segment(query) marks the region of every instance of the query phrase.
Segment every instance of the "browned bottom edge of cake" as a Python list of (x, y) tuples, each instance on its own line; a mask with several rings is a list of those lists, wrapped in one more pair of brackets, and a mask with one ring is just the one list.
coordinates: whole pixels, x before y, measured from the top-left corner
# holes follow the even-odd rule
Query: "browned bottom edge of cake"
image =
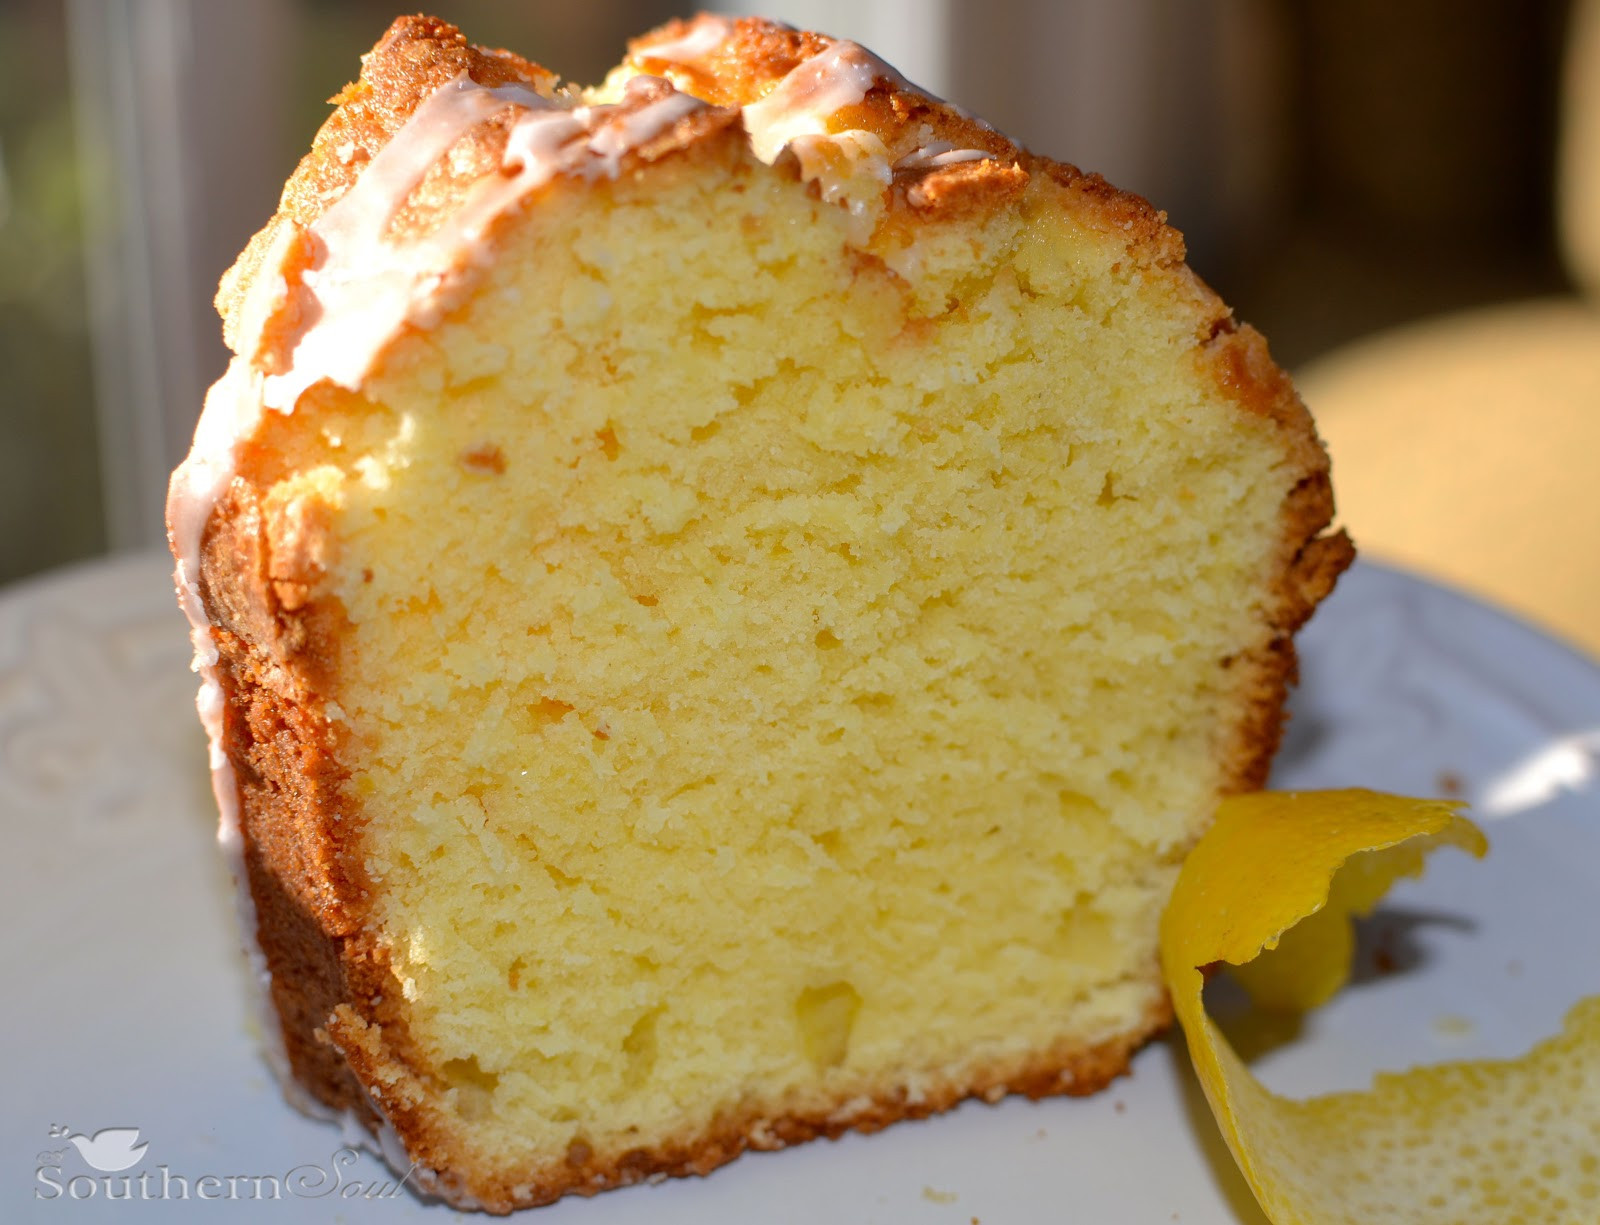
[[(872, 1133), (900, 1121), (928, 1117), (973, 1098), (993, 1103), (1012, 1093), (1034, 1098), (1093, 1095), (1128, 1070), (1133, 1053), (1172, 1022), (1171, 1005), (1164, 993), (1132, 1029), (1095, 1045), (1061, 1042), (1048, 1049), (978, 1066), (958, 1075), (927, 1075), (914, 1095), (901, 1083), (874, 1091), (852, 1092), (816, 1109), (770, 1114), (758, 1108), (720, 1114), (705, 1129), (653, 1144), (605, 1152), (580, 1141), (570, 1146), (555, 1173), (546, 1169), (538, 1178), (477, 1166), (468, 1155), (457, 1155), (442, 1171), (414, 1171), (415, 1188), (458, 1207), (500, 1214), (551, 1203), (569, 1194), (583, 1195), (671, 1177), (703, 1176), (750, 1151), (771, 1151), (823, 1137), (833, 1139), (852, 1131)], [(390, 1120), (399, 1139), (410, 1152), (444, 1149), (416, 1115)], [(342, 1085), (307, 1084), (318, 1097), (347, 1102)], [(354, 1064), (364, 1062), (358, 1038), (353, 1048), (340, 1041)], [(359, 1112), (374, 1135), (382, 1125), (369, 1109)]]
[(337, 730), (322, 710), (315, 682), (327, 666), (340, 612), (331, 601), (287, 608), (270, 594), (271, 550), (261, 513), (238, 513), (214, 520), (201, 582), (207, 610), (218, 630), (221, 681), (227, 702), (225, 747), (237, 780), (244, 865), (287, 1063), (294, 1081), (329, 1109), (351, 1112), (376, 1135), (387, 1121), (420, 1168), (408, 1183), (460, 1207), (504, 1212), (663, 1177), (705, 1174), (749, 1150), (769, 1150), (854, 1130), (865, 1132), (950, 1109), (964, 1099), (1091, 1094), (1127, 1071), (1131, 1053), (1172, 1020), (1164, 992), (1129, 1029), (1100, 1043), (1063, 1042), (1001, 1060), (923, 1073), (916, 1093), (892, 1081), (796, 1111), (755, 1108), (721, 1114), (703, 1129), (648, 1146), (602, 1150), (574, 1143), (559, 1164), (534, 1178), (481, 1164), (439, 1131), (420, 1100), (405, 1101), (388, 1089), (411, 1062), (400, 988), (364, 920), (366, 885), (349, 845), (359, 808), (345, 792)]

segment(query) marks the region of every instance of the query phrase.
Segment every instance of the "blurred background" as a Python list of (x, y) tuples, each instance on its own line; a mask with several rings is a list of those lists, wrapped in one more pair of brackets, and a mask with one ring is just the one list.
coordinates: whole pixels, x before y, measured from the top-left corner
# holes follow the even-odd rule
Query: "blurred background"
[[(1600, 431), (1600, 3), (1590, 0), (888, 0), (711, 5), (765, 14), (866, 42), (918, 82), (959, 102), (1031, 146), (1149, 196), (1187, 236), (1193, 266), (1271, 339), (1275, 355), (1296, 373), (1333, 451), (1342, 514), (1364, 551), (1470, 586), (1600, 651), (1600, 499), (1590, 493)], [(398, 9), (391, 0), (0, 0), (0, 583), (108, 552), (160, 547), (165, 476), (185, 452), (204, 391), (227, 361), (211, 299), (218, 276), (274, 209), (279, 189), (344, 84)], [(429, 0), (475, 41), (511, 47), (579, 81), (598, 81), (630, 36), (692, 8), (667, 0)]]

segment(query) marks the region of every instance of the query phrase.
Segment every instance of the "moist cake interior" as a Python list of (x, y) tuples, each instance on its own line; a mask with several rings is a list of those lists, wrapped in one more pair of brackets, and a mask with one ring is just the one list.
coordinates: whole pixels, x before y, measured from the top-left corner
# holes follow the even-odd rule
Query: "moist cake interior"
[(335, 591), (350, 620), (336, 691), (375, 910), (406, 1004), (412, 1051), (453, 1115), (507, 1159), (701, 1129), (726, 1110), (780, 1113), (848, 1100), (884, 1085), (960, 1080), (1149, 1027), (1164, 1008), (1152, 971), (1158, 909), (1218, 787), (1230, 694), (1218, 662), (1252, 647), (1262, 610), (1249, 606), (1279, 536), (1282, 450), (1269, 421), (1209, 405), (1201, 373), (1145, 356), (1191, 345), (1192, 321), (1115, 267), (1120, 249), (1028, 206), (950, 244), (923, 241), (916, 289), (847, 243), (848, 214), (735, 156), (711, 173), (690, 159), (543, 203), (519, 224), (473, 299), (437, 328), (400, 345), (361, 396), (318, 387), (313, 408), (272, 420), (286, 472), (272, 497), (333, 504)]

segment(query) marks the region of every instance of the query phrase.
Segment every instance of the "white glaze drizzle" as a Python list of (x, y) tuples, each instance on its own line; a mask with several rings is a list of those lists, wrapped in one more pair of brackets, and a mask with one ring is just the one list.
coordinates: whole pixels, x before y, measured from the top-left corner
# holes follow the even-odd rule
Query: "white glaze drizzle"
[[(463, 74), (431, 94), (364, 170), (355, 185), (309, 228), (325, 257), (303, 277), (317, 304), (317, 315), (296, 344), (290, 371), (266, 377), (266, 406), (287, 411), (306, 388), (325, 378), (352, 390), (359, 387), (379, 352), (407, 322), (430, 325), (437, 320), (440, 287), (463, 262), (482, 259), (482, 237), (491, 223), (520, 199), (561, 173), (616, 177), (624, 155), (652, 139), (705, 103), (677, 92), (626, 115), (618, 111), (641, 91), (668, 83), (646, 76), (630, 80), (621, 105), (568, 107), (521, 86), (482, 87)], [(396, 244), (385, 235), (390, 223), (431, 168), (472, 128), (509, 106), (521, 111), (508, 136), (500, 176), (486, 175), (438, 229), (418, 240)]]
[(290, 371), (266, 378), (265, 403), (274, 409), (289, 410), (305, 389), (323, 377), (350, 388), (358, 386), (370, 360), (374, 337), (394, 335), (409, 313), (419, 286), (444, 270), (436, 267), (439, 252), (436, 242), (392, 243), (384, 231), (426, 174), (469, 129), (510, 105), (549, 110), (557, 105), (528, 89), (511, 86), (493, 90), (480, 87), (462, 74), (425, 98), (401, 130), (372, 158), (350, 189), (312, 224), (309, 231), (321, 247), (321, 264), (304, 272), (303, 282), (316, 299), (317, 316), (297, 342)]
[[(840, 40), (794, 67), (764, 96), (740, 109), (754, 156), (771, 165), (786, 149), (796, 156), (803, 180), (817, 183), (825, 202), (845, 204), (858, 219), (865, 219), (875, 201), (867, 197), (889, 185), (896, 171), (929, 171), (964, 162), (993, 159), (996, 155), (978, 148), (959, 149), (947, 141), (933, 140), (896, 160), (878, 136), (864, 129), (829, 130), (840, 111), (860, 104), (878, 81), (931, 99), (880, 58), (856, 43)], [(734, 33), (734, 23), (725, 17), (702, 16), (683, 37), (640, 49), (633, 61), (671, 73), (704, 72), (710, 55)], [(693, 85), (686, 76), (681, 84)]]
[(978, 160), (994, 160), (995, 155), (987, 151), (973, 148), (957, 148), (945, 141), (934, 141), (899, 159), (894, 166), (894, 170), (930, 170)]
[(733, 32), (735, 23), (729, 18), (702, 13), (692, 25), (688, 33), (679, 38), (651, 45), (636, 57), (642, 60), (655, 60), (687, 67), (702, 67), (710, 54), (723, 44)]
[[(609, 176), (616, 177), (621, 157), (645, 144), (695, 111), (706, 109), (706, 104), (693, 96), (674, 90), (671, 94), (630, 113), (625, 113), (603, 126), (590, 140), (588, 148), (600, 158)], [(634, 78), (630, 85), (635, 81), (659, 81), (659, 78)]]
[(232, 478), (234, 440), (247, 435), (259, 417), (259, 380), (243, 357), (234, 357), (225, 375), (208, 392), (192, 450), (170, 482), (167, 514), (170, 539), (177, 558), (175, 581), (180, 604), (188, 619), (194, 655), (192, 667), (201, 677), (195, 705), (207, 736), (212, 788), (219, 812), (218, 841), (235, 887), (236, 916), (248, 961), (249, 1002), (259, 1030), (265, 1058), (280, 1082), (293, 1088), (292, 1102), (305, 1111), (311, 1099), (292, 1079), (279, 1016), (270, 998), (271, 976), (257, 939), (258, 921), (245, 866), (237, 781), (223, 745), (225, 699), (217, 672), (218, 654), (198, 587), (200, 551), (206, 519)]
[[(866, 240), (882, 207), (882, 193), (892, 180), (891, 155), (878, 135), (863, 129), (829, 130), (838, 112), (862, 102), (878, 80), (886, 80), (899, 87), (913, 89), (891, 66), (858, 44), (840, 40), (795, 66), (761, 98), (740, 108), (753, 155), (770, 165), (787, 150), (795, 156), (803, 181), (816, 183), (825, 202), (846, 206), (851, 215), (851, 241)], [(634, 62), (678, 76), (680, 86), (694, 87), (690, 74), (704, 73), (708, 58), (735, 30), (727, 18), (702, 16), (685, 36), (642, 49), (632, 57)]]
[[(830, 133), (829, 124), (839, 111), (861, 103), (877, 81), (883, 80), (900, 89), (921, 93), (886, 62), (855, 42), (838, 40), (823, 51), (800, 62), (759, 99), (740, 108), (754, 155), (771, 165), (783, 151), (804, 137), (820, 137), (863, 146), (860, 137), (872, 135), (856, 128)], [(734, 22), (724, 17), (702, 15), (683, 37), (643, 48), (631, 57), (638, 64), (664, 67), (665, 71), (704, 72), (710, 55), (734, 33)]]
[(889, 65), (857, 44), (841, 41), (796, 66), (765, 97), (742, 108), (743, 121), (750, 135), (752, 151), (761, 160), (770, 164), (798, 136), (832, 135), (827, 125), (839, 111), (862, 102), (877, 80), (886, 79), (896, 84), (904, 84)]

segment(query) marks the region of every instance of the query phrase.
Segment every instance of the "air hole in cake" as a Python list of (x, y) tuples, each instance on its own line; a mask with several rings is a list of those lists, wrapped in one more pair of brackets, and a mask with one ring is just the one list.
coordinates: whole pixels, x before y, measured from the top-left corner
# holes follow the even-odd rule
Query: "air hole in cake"
[(716, 788), (717, 780), (714, 776), (707, 776), (686, 783), (669, 793), (666, 797), (667, 804), (674, 804), (685, 797), (704, 790)]
[(1091, 904), (1084, 903), (1063, 912), (1056, 933), (1056, 946), (1064, 964), (1070, 965), (1087, 980), (1114, 969), (1119, 956), (1114, 919)]
[(853, 1028), (862, 1003), (861, 997), (849, 981), (836, 981), (817, 987), (807, 987), (798, 994), (794, 1010), (803, 1049), (808, 1060), (819, 1069), (842, 1066), (847, 1057)]
[(665, 1008), (659, 1005), (644, 1013), (633, 1025), (624, 1040), (622, 1048), (626, 1059), (625, 1079), (628, 1084), (636, 1087), (649, 1079), (654, 1068), (657, 1056), (657, 1030), (659, 1019)]
[(446, 1060), (440, 1066), (440, 1071), (446, 1083), (454, 1093), (457, 1111), (463, 1118), (471, 1120), (481, 1119), (493, 1112), (494, 1096), (501, 1080), (497, 1074), (485, 1071), (480, 1067), (476, 1055), (465, 1059)]
[(814, 635), (814, 642), (817, 648), (823, 650), (836, 650), (843, 645), (842, 641), (830, 628), (823, 628)]
[(1088, 796), (1070, 789), (1062, 789), (1057, 792), (1058, 805), (1064, 814), (1080, 817), (1094, 818), (1104, 814), (1104, 808)]
[(540, 727), (558, 723), (575, 709), (571, 704), (546, 696), (541, 696), (538, 700), (528, 705), (527, 710), (536, 729)]
[(1126, 618), (1126, 626), (1135, 632), (1148, 635), (1166, 642), (1174, 641), (1179, 635), (1179, 629), (1171, 615), (1162, 610), (1153, 608), (1131, 610)]
[(548, 862), (540, 864), (552, 882), (559, 890), (573, 890), (583, 883), (577, 878), (567, 874)]
[(615, 461), (620, 452), (620, 445), (613, 426), (609, 423), (595, 434), (600, 444), (602, 453), (608, 461)]
[(705, 424), (692, 427), (690, 431), (691, 441), (703, 443), (717, 436), (722, 427), (720, 422), (715, 419)]

